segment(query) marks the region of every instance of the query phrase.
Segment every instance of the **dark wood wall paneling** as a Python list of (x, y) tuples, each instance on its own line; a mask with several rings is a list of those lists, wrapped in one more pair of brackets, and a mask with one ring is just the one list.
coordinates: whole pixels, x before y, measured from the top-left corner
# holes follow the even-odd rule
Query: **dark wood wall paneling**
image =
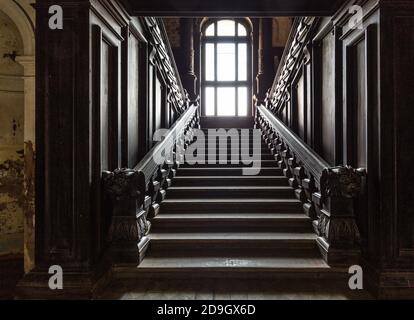
[(102, 5), (98, 4), (91, 9), (90, 27), (92, 34), (91, 72), (92, 94), (92, 111), (91, 115), (92, 125), (92, 187), (94, 196), (92, 200), (92, 213), (94, 222), (91, 226), (93, 242), (91, 244), (94, 260), (99, 259), (99, 255), (106, 246), (106, 235), (110, 226), (111, 207), (107, 198), (102, 192), (101, 185), (101, 176), (103, 170), (113, 170), (122, 165), (122, 153), (124, 152), (122, 142), (124, 132), (122, 118), (121, 100), (122, 96), (121, 89), (121, 80), (124, 75), (121, 68), (121, 63), (123, 56), (123, 43), (125, 39), (122, 33), (122, 29), (125, 23), (120, 20), (110, 11)]
[(42, 27), (36, 29), (37, 49), (36, 70), (36, 140), (37, 144), (36, 169), (36, 261), (40, 261), (45, 265), (51, 265), (57, 262), (74, 270), (79, 267), (78, 261), (83, 261), (84, 267), (89, 264), (90, 239), (79, 235), (90, 232), (89, 217), (81, 213), (90, 212), (90, 167), (89, 104), (89, 52), (81, 48), (89, 48), (89, 34), (81, 31), (88, 28), (88, 12), (79, 12), (76, 7), (65, 7), (64, 23), (65, 29), (54, 32), (48, 31), (48, 5), (41, 3), (37, 12), (37, 25)]
[(315, 94), (314, 104), (318, 106), (314, 112), (314, 147), (327, 162), (332, 165), (341, 164), (342, 160), (340, 155), (342, 146), (341, 135), (341, 121), (336, 121), (341, 119), (341, 93), (338, 89), (338, 82), (341, 83), (340, 74), (342, 65), (340, 63), (340, 48), (337, 39), (338, 30), (336, 30), (329, 21), (323, 25), (313, 40), (315, 49), (314, 50), (316, 64), (313, 69), (315, 82), (314, 84)]
[[(91, 294), (95, 279), (104, 268), (96, 268), (97, 263), (101, 262), (108, 244), (108, 230), (110, 225), (112, 208), (108, 198), (102, 191), (102, 171), (136, 166), (151, 147), (152, 131), (157, 128), (168, 127), (178, 115), (169, 110), (168, 95), (165, 76), (160, 73), (161, 58), (153, 65), (149, 61), (149, 45), (146, 41), (154, 35), (149, 32), (148, 21), (143, 18), (132, 17), (115, 1), (59, 1), (45, 0), (37, 5), (37, 56), (36, 77), (37, 81), (36, 136), (38, 154), (37, 158), (36, 203), (36, 269), (26, 275), (19, 285), (19, 297), (30, 296), (35, 292), (47, 296), (51, 294), (48, 285), (48, 266), (55, 264), (61, 265), (65, 272), (72, 271), (65, 278), (65, 289), (60, 294), (76, 293), (76, 297)], [(51, 30), (48, 26), (48, 7), (53, 4), (61, 4), (64, 12), (64, 30)], [(184, 99), (176, 80), (173, 100), (176, 108), (184, 107)], [(169, 79), (176, 75), (173, 64), (165, 68)], [(154, 94), (155, 105), (149, 99)], [(149, 117), (155, 115), (150, 124)], [(164, 50), (163, 55), (170, 54)], [(159, 48), (152, 46), (155, 51)]]
[[(345, 6), (334, 17), (321, 19), (308, 44), (311, 54), (311, 84), (303, 85), (308, 89), (303, 97), (302, 79), (306, 78), (301, 64), (295, 68), (289, 97), (272, 96), (267, 106), (274, 112), (331, 165), (345, 164), (366, 169), (366, 175), (363, 179), (363, 190), (355, 205), (363, 255), (364, 270), (368, 271), (367, 284), (375, 289), (380, 297), (413, 297), (412, 284), (414, 280), (414, 205), (412, 193), (414, 177), (410, 168), (414, 158), (412, 125), (414, 118), (412, 106), (414, 102), (414, 66), (411, 59), (414, 54), (414, 3), (389, 0), (380, 2), (372, 0), (357, 2), (362, 6), (363, 20), (361, 24), (353, 26), (350, 22), (349, 8)], [(308, 100), (311, 107), (306, 111)], [(307, 129), (302, 125), (307, 122)], [(305, 121), (304, 114), (308, 117)]]
[[(343, 161), (355, 167), (365, 168), (368, 177), (372, 176), (370, 168), (372, 161), (372, 143), (369, 139), (368, 133), (373, 129), (372, 124), (372, 120), (375, 116), (372, 108), (379, 102), (374, 98), (378, 91), (376, 87), (377, 79), (376, 70), (378, 62), (377, 57), (378, 53), (377, 40), (376, 42), (378, 15), (370, 17), (366, 28), (357, 29), (343, 37), (343, 63), (345, 67), (343, 77), (343, 101), (344, 105), (343, 120), (344, 125), (343, 130), (344, 143), (343, 144)], [(368, 238), (369, 227), (368, 223), (369, 212), (375, 214), (377, 200), (371, 191), (377, 187), (373, 184), (374, 180), (370, 178), (365, 178), (363, 182), (364, 186), (362, 193), (357, 204), (359, 216), (357, 216), (364, 249), (369, 244)], [(368, 207), (368, 202), (373, 204)]]

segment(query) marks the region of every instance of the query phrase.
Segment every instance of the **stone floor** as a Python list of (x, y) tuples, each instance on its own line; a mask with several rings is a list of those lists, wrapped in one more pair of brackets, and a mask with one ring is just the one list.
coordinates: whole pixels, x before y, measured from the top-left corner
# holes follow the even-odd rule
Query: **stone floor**
[(362, 299), (372, 299), (372, 296), (364, 290), (356, 291), (351, 290), (340, 284), (336, 283), (330, 283), (326, 280), (322, 283), (317, 284), (304, 281), (290, 280), (286, 281), (260, 280), (215, 279), (195, 280), (185, 280), (181, 279), (167, 280), (141, 280), (120, 279), (112, 281), (104, 291), (97, 295), (95, 299), (104, 299), (143, 300), (287, 300), (318, 300), (333, 299), (337, 300)]

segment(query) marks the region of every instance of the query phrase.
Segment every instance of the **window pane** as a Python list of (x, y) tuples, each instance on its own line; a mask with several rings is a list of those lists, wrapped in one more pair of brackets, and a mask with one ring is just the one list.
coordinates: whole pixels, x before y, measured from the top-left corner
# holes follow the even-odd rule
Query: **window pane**
[(238, 45), (238, 80), (241, 81), (246, 81), (247, 79), (247, 44), (243, 43), (239, 44)]
[(214, 81), (215, 75), (214, 61), (215, 59), (214, 48), (214, 44), (208, 43), (206, 44), (205, 55), (206, 55), (205, 60), (206, 58), (205, 64), (205, 80), (210, 81)]
[(219, 20), (217, 24), (217, 29), (218, 27), (217, 34), (219, 36), (235, 36), (235, 22), (231, 20)]
[(246, 29), (242, 24), (238, 23), (238, 36), (247, 36), (247, 33)]
[(206, 87), (205, 90), (205, 108), (206, 116), (214, 116), (215, 114), (215, 99), (214, 95), (215, 89), (214, 87)]
[(248, 103), (247, 92), (247, 87), (239, 87), (238, 90), (238, 116), (247, 116), (247, 107)]
[(236, 80), (235, 77), (235, 44), (231, 43), (218, 43), (217, 46), (217, 69), (218, 67), (217, 74), (217, 81), (232, 81)]
[(233, 87), (220, 87), (218, 88), (217, 89), (217, 100), (218, 106), (217, 115), (220, 116), (234, 116), (236, 115), (235, 96), (235, 88)]
[(210, 26), (208, 26), (205, 32), (205, 35), (208, 36), (214, 36), (215, 26), (213, 22)]

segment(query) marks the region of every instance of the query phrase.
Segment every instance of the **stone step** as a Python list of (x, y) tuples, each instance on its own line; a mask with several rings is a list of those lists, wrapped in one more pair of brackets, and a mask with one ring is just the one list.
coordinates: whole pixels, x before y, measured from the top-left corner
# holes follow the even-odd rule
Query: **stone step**
[(231, 128), (228, 127), (224, 128), (204, 128), (198, 129), (204, 132), (208, 133), (209, 131), (213, 133), (216, 132), (220, 134), (222, 130), (225, 130), (226, 134), (227, 133), (231, 130), (235, 130), (239, 132), (242, 132), (242, 129), (244, 132), (248, 132), (250, 133), (254, 131), (255, 130), (259, 130), (257, 131), (262, 132), (262, 130), (261, 129), (247, 128)]
[(177, 177), (180, 176), (232, 176), (245, 175), (250, 176), (254, 175), (277, 176), (283, 176), (283, 171), (279, 168), (271, 168), (267, 167), (263, 168), (260, 166), (255, 167), (237, 168), (222, 167), (210, 168), (202, 168), (192, 167), (182, 168), (180, 167), (177, 171)]
[(207, 232), (211, 231), (218, 232), (251, 232), (252, 230), (272, 232), (284, 232), (288, 231), (293, 232), (312, 232), (311, 221), (309, 217), (304, 214), (292, 214), (286, 213), (278, 214), (270, 213), (266, 214), (256, 213), (245, 213), (241, 214), (231, 213), (209, 213), (205, 214), (183, 213), (175, 213), (173, 214), (160, 214), (152, 220), (152, 232)]
[(173, 186), (240, 186), (288, 186), (288, 180), (283, 176), (216, 176), (178, 176), (173, 179)]
[(228, 213), (232, 212), (237, 213), (252, 213), (256, 212), (265, 213), (277, 213), (281, 212), (292, 213), (298, 213), (302, 212), (302, 203), (296, 199), (262, 199), (258, 198), (242, 199), (213, 199), (202, 198), (198, 199), (166, 199), (161, 204), (161, 209), (163, 213), (182, 212), (205, 213), (210, 213), (219, 212)]
[(236, 278), (243, 279), (245, 278), (283, 280), (287, 279), (302, 280), (302, 288), (306, 288), (306, 283), (311, 280), (342, 280), (347, 283), (349, 275), (345, 268), (330, 268), (321, 258), (306, 255), (296, 256), (288, 255), (290, 256), (268, 257), (254, 257), (236, 256), (230, 257), (214, 256), (186, 257), (154, 257), (148, 256), (144, 260), (138, 267), (134, 266), (118, 266), (113, 269), (116, 274), (116, 278), (157, 278), (170, 279), (174, 278), (189, 279), (218, 278)]
[[(223, 157), (229, 159), (229, 160), (236, 159), (247, 161), (271, 160), (275, 160), (275, 156), (268, 152), (262, 153), (264, 152), (254, 154), (245, 152), (241, 153), (240, 152), (228, 153), (224, 152), (221, 154), (218, 152), (216, 152), (215, 157), (215, 159), (220, 159), (220, 157)], [(203, 159), (208, 162), (211, 156), (212, 158), (212, 154), (209, 155), (207, 151), (207, 155), (206, 153), (196, 153), (192, 155), (191, 156), (192, 160), (193, 158), (197, 160)], [(188, 159), (189, 157), (190, 156), (186, 155), (185, 159)]]
[(175, 255), (192, 257), (191, 256), (203, 254), (204, 255), (216, 254), (225, 255), (234, 255), (241, 254), (247, 256), (251, 255), (266, 256), (277, 256), (281, 254), (311, 254), (318, 258), (316, 247), (316, 235), (311, 232), (256, 232), (196, 232), (192, 233), (188, 232), (176, 232), (172, 233), (166, 232), (150, 233), (150, 253), (156, 255), (162, 255), (167, 253), (170, 257)]
[(252, 165), (256, 166), (267, 167), (277, 167), (277, 163), (276, 160), (266, 160), (254, 161), (253, 163), (250, 161), (246, 161), (246, 164), (241, 161), (241, 159), (236, 163), (231, 163), (231, 158), (230, 161), (226, 161), (225, 163), (221, 163), (216, 161), (213, 161), (213, 163), (208, 163), (208, 160), (203, 163), (199, 163), (191, 164), (187, 162), (181, 165), (180, 168), (187, 168), (191, 167), (204, 168), (210, 168), (223, 167), (227, 168), (244, 167), (252, 167)]
[[(269, 150), (263, 148), (259, 147), (251, 148), (246, 148), (238, 147), (234, 148), (232, 147), (226, 148), (228, 147), (220, 148), (222, 147), (216, 148), (215, 147), (211, 148), (207, 147), (208, 148), (200, 148), (193, 150), (192, 150), (191, 154), (209, 154), (213, 153), (220, 154), (246, 154), (250, 155), (257, 154), (270, 154)], [(187, 148), (186, 153), (186, 154), (190, 154), (190, 150), (189, 152)]]
[(203, 143), (194, 141), (190, 144), (194, 147), (208, 146), (212, 146), (216, 148), (221, 146), (229, 148), (230, 147), (247, 147), (252, 148), (252, 146), (256, 146), (257, 148), (261, 148), (267, 151), (268, 147), (262, 140), (260, 141), (255, 141), (251, 139), (247, 140), (241, 140), (237, 142), (233, 142), (229, 139), (225, 141), (220, 141), (218, 140), (211, 142), (206, 139)]
[(263, 187), (259, 186), (247, 187), (240, 186), (210, 187), (209, 186), (201, 187), (189, 186), (191, 187), (174, 187), (169, 188), (167, 192), (168, 199), (185, 198), (213, 198), (217, 199), (224, 198), (245, 198), (254, 195), (257, 199), (266, 198), (295, 198), (294, 190), (290, 187), (283, 186), (269, 187), (270, 186)]

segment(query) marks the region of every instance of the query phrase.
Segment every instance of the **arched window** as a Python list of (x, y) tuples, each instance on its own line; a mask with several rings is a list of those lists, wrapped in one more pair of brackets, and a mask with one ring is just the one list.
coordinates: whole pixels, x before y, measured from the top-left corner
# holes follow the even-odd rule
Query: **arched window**
[(202, 112), (204, 116), (246, 116), (251, 115), (252, 78), (251, 45), (251, 29), (247, 20), (241, 19), (216, 19), (209, 20), (203, 25), (201, 42), (202, 46), (202, 73), (201, 78)]

